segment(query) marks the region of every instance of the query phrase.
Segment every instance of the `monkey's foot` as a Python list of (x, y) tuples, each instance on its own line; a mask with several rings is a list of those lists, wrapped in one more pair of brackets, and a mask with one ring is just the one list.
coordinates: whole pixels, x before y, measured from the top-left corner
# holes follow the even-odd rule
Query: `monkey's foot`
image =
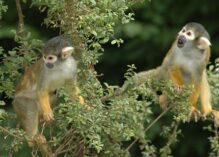
[(36, 145), (39, 149), (43, 157), (55, 157), (55, 153), (54, 155), (50, 146), (47, 142), (46, 138), (42, 135), (37, 135), (35, 138)]
[(46, 138), (42, 135), (38, 135), (35, 137), (35, 141), (38, 143), (36, 144), (46, 144), (47, 142)]
[(33, 147), (35, 145), (40, 145), (38, 144), (42, 145), (40, 144), (46, 144), (47, 142), (46, 138), (42, 135), (35, 135), (33, 139), (32, 137), (32, 139), (28, 141), (28, 145), (31, 147)]
[(212, 109), (212, 114), (214, 118), (214, 121), (215, 127), (219, 127), (219, 111), (213, 110)]
[(29, 147), (33, 147), (35, 144), (36, 143), (32, 140), (28, 140), (28, 145)]
[(194, 107), (192, 107), (192, 109), (190, 113), (190, 122), (193, 118), (195, 121), (196, 123), (202, 116), (201, 112), (197, 109)]

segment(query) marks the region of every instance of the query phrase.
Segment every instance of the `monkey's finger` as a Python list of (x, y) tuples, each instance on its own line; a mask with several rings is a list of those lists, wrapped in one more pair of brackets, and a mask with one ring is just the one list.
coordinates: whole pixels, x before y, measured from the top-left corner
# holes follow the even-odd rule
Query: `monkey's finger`
[(193, 120), (196, 122), (199, 120), (202, 115), (201, 112), (194, 107), (192, 107), (192, 109), (189, 116), (190, 116), (190, 121)]
[(178, 85), (177, 86), (176, 84), (175, 89), (177, 93), (181, 93), (183, 91), (183, 87)]
[(52, 112), (50, 113), (44, 113), (43, 116), (43, 120), (46, 122), (50, 122), (54, 120), (54, 116)]

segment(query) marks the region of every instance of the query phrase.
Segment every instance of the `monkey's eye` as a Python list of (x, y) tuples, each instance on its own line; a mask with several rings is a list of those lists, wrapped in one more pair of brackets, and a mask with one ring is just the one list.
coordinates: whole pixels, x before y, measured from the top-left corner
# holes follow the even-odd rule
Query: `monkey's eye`
[(51, 60), (54, 58), (51, 56), (49, 56), (48, 59)]
[(190, 36), (193, 34), (191, 32), (187, 32), (187, 35)]
[(50, 55), (46, 56), (43, 56), (44, 62), (47, 63), (55, 63), (57, 61), (57, 57), (54, 55)]
[(182, 32), (185, 33), (185, 29), (183, 29)]

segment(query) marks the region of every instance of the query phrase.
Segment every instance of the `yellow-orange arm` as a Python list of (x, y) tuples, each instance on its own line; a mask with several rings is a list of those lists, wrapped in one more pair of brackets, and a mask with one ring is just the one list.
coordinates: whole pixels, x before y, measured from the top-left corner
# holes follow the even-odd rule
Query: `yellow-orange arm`
[(42, 110), (43, 118), (45, 121), (49, 121), (54, 119), (53, 116), (53, 114), (50, 103), (49, 92), (46, 90), (39, 90), (37, 94), (39, 102), (40, 109)]

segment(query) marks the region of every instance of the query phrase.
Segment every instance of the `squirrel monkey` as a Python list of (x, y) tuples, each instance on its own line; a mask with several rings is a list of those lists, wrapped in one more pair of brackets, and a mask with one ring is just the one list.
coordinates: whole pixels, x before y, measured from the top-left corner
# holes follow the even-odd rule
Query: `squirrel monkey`
[[(185, 25), (179, 33), (176, 39), (171, 48), (164, 59), (163, 63), (162, 63), (161, 67), (163, 67), (163, 76), (171, 80), (175, 85), (178, 91), (184, 85), (193, 85), (194, 88), (189, 99), (190, 103), (192, 106), (192, 113), (198, 112), (196, 104), (197, 104), (199, 98), (201, 99), (202, 109), (204, 115), (206, 115), (212, 111), (211, 102), (211, 98), (209, 85), (207, 80), (206, 67), (210, 58), (210, 46), (211, 46), (209, 34), (201, 24), (191, 22)], [(162, 104), (162, 98), (161, 101)]]
[[(177, 91), (180, 92), (183, 85), (193, 85), (194, 88), (189, 98), (189, 101), (192, 106), (191, 114), (195, 114), (200, 113), (197, 108), (197, 104), (199, 97), (201, 101), (202, 110), (203, 116), (209, 115), (207, 114), (212, 113), (218, 121), (219, 119), (219, 112), (212, 109), (211, 103), (211, 99), (210, 88), (207, 80), (207, 76), (206, 67), (209, 61), (210, 55), (210, 48), (211, 44), (210, 41), (210, 37), (208, 33), (202, 25), (198, 23), (191, 22), (185, 25), (179, 32), (176, 38), (166, 56), (163, 61), (162, 65), (155, 69), (150, 70), (145, 72), (140, 72), (134, 77), (134, 81), (138, 84), (142, 83), (148, 77), (157, 79), (170, 80), (173, 82), (176, 87)], [(161, 106), (166, 106), (168, 99), (164, 94), (159, 97)]]
[[(75, 59), (71, 55), (75, 48), (71, 46), (70, 42), (60, 35), (49, 40), (44, 46), (42, 50), (43, 57), (38, 61), (30, 67), (28, 68), (20, 82), (17, 87), (14, 100), (13, 101), (13, 106), (22, 126), (26, 132), (27, 136), (31, 140), (37, 140), (34, 136), (38, 135), (38, 127), (39, 119), (42, 119), (46, 122), (54, 120), (54, 115), (51, 107), (54, 102), (55, 104), (55, 91), (64, 85), (64, 83), (68, 82), (72, 84), (77, 92), (79, 90), (76, 86), (76, 79), (77, 67)], [(84, 101), (83, 98), (78, 95), (79, 100), (83, 105)], [(43, 155), (46, 156), (51, 156), (49, 155)]]

